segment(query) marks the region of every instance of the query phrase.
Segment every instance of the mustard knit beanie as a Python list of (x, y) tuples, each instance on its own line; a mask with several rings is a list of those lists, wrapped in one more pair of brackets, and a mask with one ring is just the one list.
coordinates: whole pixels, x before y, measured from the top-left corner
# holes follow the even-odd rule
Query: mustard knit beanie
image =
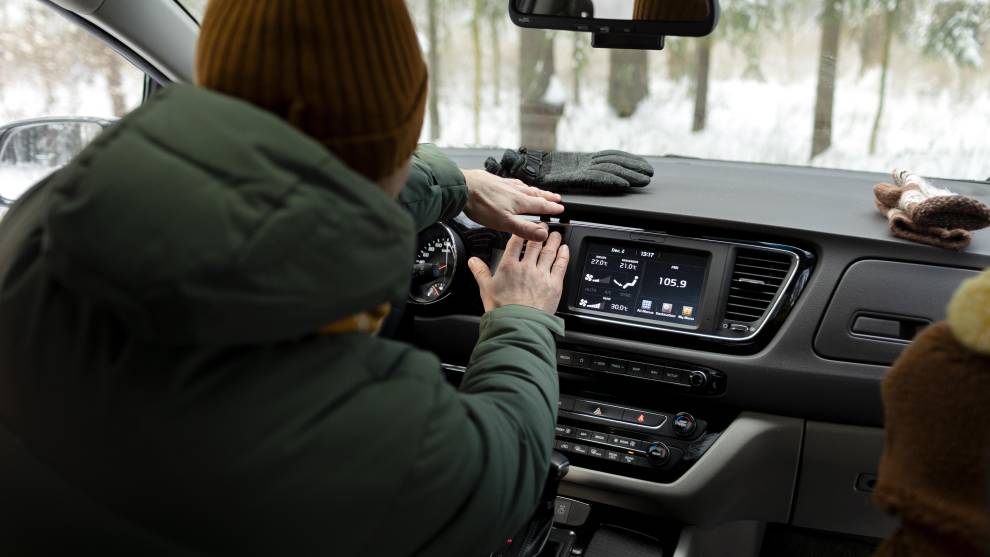
[(373, 181), (391, 174), (413, 154), (422, 128), (427, 90), (427, 71), (408, 10), (403, 0), (211, 0), (203, 20), (196, 59), (196, 80), (199, 85), (247, 101), (276, 114), (320, 142), (352, 168)]

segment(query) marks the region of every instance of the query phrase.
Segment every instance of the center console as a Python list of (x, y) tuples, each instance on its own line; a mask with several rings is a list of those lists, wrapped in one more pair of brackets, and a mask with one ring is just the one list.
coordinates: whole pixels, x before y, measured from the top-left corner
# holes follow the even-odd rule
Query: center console
[[(549, 223), (570, 249), (571, 257), (557, 314), (566, 320), (568, 335), (558, 341), (556, 359), (562, 383), (555, 445), (576, 467), (664, 484), (678, 480), (705, 455), (738, 413), (717, 403), (731, 386), (731, 377), (721, 370), (684, 360), (667, 359), (635, 352), (633, 343), (610, 343), (623, 353), (586, 340), (588, 336), (717, 352), (752, 353), (771, 338), (798, 298), (810, 274), (814, 259), (808, 251), (786, 244), (737, 239), (676, 235), (643, 229), (574, 222)], [(464, 309), (474, 307), (480, 316), (477, 288), (457, 270), (461, 259), (478, 256), (496, 269), (508, 237), (486, 230), (454, 224), (425, 238), (416, 267), (424, 279), (418, 290), (423, 303), (412, 297), (417, 317), (416, 343), (437, 352), (454, 370), (468, 360), (477, 333)]]
[(668, 390), (691, 396), (716, 397), (726, 389), (726, 375), (720, 371), (682, 362), (635, 359), (563, 345), (557, 350), (558, 368), (562, 375), (562, 392), (559, 402), (555, 448), (567, 454), (577, 466), (649, 480), (664, 482), (676, 479), (696, 461), (718, 437), (718, 432), (709, 427), (709, 420), (693, 414), (695, 404), (689, 409), (683, 408), (684, 402), (673, 403), (669, 400), (685, 400), (683, 396), (657, 398), (662, 404), (631, 402), (630, 389), (642, 393)]

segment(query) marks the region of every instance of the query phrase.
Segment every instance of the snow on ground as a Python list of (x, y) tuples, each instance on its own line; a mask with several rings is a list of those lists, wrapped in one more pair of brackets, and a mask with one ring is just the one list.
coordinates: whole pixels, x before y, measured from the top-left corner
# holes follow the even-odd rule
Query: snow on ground
[(4, 200), (12, 202), (19, 198), (26, 191), (35, 184), (53, 172), (53, 168), (30, 165), (20, 165), (16, 166), (0, 165), (0, 202), (0, 218), (1, 220), (9, 208), (4, 204)]
[[(710, 88), (707, 129), (699, 133), (691, 133), (693, 101), (688, 82), (653, 81), (650, 95), (631, 118), (618, 119), (607, 105), (605, 91), (588, 91), (581, 105), (568, 103), (557, 131), (559, 149), (583, 151), (616, 148), (644, 154), (659, 155), (667, 154), (731, 160), (802, 165), (809, 165), (816, 82), (810, 77), (791, 83), (765, 83), (737, 78), (714, 80)], [(906, 167), (931, 176), (984, 180), (990, 176), (990, 96), (982, 94), (967, 103), (954, 98), (948, 90), (929, 95), (921, 91), (893, 92), (887, 100), (876, 155), (867, 154), (877, 100), (875, 87), (841, 83), (836, 92), (832, 148), (811, 162), (813, 166), (888, 172), (895, 167)], [(468, 87), (460, 86), (456, 93), (448, 92), (441, 101), (442, 133), (438, 144), (464, 146), (473, 144), (473, 118)], [(502, 106), (495, 107), (487, 100), (481, 128), (481, 146), (519, 147), (518, 102), (510, 95), (503, 95)], [(876, 84), (880, 73), (873, 70), (862, 78), (862, 84)]]
[[(0, 127), (13, 121), (44, 116), (69, 116), (113, 118), (112, 100), (108, 94), (105, 80), (95, 77), (93, 83), (74, 86), (66, 84), (55, 89), (50, 96), (46, 94), (46, 89), (28, 76), (18, 75), (13, 80), (0, 79)], [(127, 107), (136, 107), (140, 104), (143, 93), (143, 75), (135, 69), (130, 69), (124, 75)]]
[[(565, 101), (565, 113), (557, 128), (557, 147), (584, 151), (617, 148), (649, 155), (673, 154), (706, 158), (889, 172), (895, 167), (906, 167), (931, 176), (983, 180), (990, 178), (990, 74), (985, 67), (963, 71), (946, 60), (923, 57), (914, 46), (895, 44), (876, 154), (869, 155), (870, 136), (877, 107), (880, 73), (878, 66), (862, 71), (858, 45), (845, 35), (838, 65), (831, 148), (814, 160), (810, 160), (820, 31), (813, 22), (790, 36), (768, 37), (761, 66), (765, 81), (742, 78), (745, 63), (739, 51), (722, 41), (713, 50), (706, 129), (696, 134), (691, 131), (694, 101), (690, 78), (669, 79), (670, 51), (650, 52), (650, 93), (631, 118), (619, 119), (607, 105), (608, 51), (589, 49), (579, 105), (572, 98), (572, 36), (560, 32), (555, 40), (556, 72), (548, 97)], [(443, 48), (440, 92), (441, 146), (520, 147), (517, 80), (518, 34), (512, 29), (502, 38), (503, 65), (500, 104), (496, 105), (493, 74), (488, 64), (483, 67), (482, 115), (479, 141), (474, 138), (473, 69), (469, 35), (453, 29)], [(425, 142), (431, 135), (427, 125), (422, 137)]]
[(32, 165), (18, 165), (14, 166), (6, 165), (0, 165), (0, 198), (12, 201), (17, 199), (33, 185), (53, 172), (55, 169), (46, 166)]

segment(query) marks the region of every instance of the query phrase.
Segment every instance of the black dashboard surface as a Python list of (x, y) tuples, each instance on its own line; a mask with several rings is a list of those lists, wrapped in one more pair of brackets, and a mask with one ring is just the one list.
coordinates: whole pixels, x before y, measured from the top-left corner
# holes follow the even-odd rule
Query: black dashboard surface
[[(971, 246), (961, 255), (911, 243), (891, 236), (886, 227), (886, 219), (874, 208), (872, 186), (879, 182), (891, 182), (890, 174), (804, 167), (720, 161), (673, 157), (647, 157), (656, 170), (651, 186), (618, 196), (567, 195), (565, 201), (569, 208), (592, 209), (607, 213), (646, 213), (658, 220), (675, 220), (690, 219), (700, 224), (708, 223), (748, 230), (770, 227), (780, 233), (795, 232), (845, 236), (856, 239), (894, 244), (917, 253), (922, 260), (932, 262), (937, 259), (958, 265), (980, 265), (981, 259), (969, 256), (990, 256), (990, 229), (975, 233)], [(502, 151), (477, 149), (445, 149), (446, 154), (465, 168), (482, 168), (487, 156), (499, 158)], [(938, 180), (938, 184), (947, 187), (957, 193), (970, 195), (990, 204), (990, 183)], [(923, 173), (924, 168), (911, 168)]]
[[(865, 258), (978, 270), (990, 266), (990, 230), (975, 232), (972, 245), (962, 254), (904, 241), (889, 235), (885, 220), (872, 205), (872, 185), (889, 179), (884, 174), (798, 167), (660, 157), (649, 160), (657, 170), (651, 187), (622, 196), (565, 196), (566, 216), (573, 220), (681, 233), (686, 230), (705, 236), (792, 242), (814, 251), (818, 259), (808, 285), (777, 334), (755, 354), (731, 354), (668, 343), (643, 342), (614, 335), (569, 330), (563, 342), (648, 357), (677, 359), (721, 370), (729, 376), (728, 389), (719, 402), (727, 406), (834, 422), (878, 426), (884, 422), (878, 387), (887, 366), (825, 357), (815, 351), (815, 337), (841, 277), (852, 264)], [(449, 149), (444, 151), (463, 168), (481, 168), (486, 157), (501, 155), (501, 150)], [(478, 321), (478, 315), (455, 311), (444, 317), (423, 319), (424, 330), (468, 328), (463, 325)], [(990, 183), (938, 180), (939, 184), (990, 203)], [(905, 296), (905, 312), (911, 312), (911, 295)], [(919, 285), (915, 296), (924, 294), (924, 285)], [(876, 277), (880, 289), (886, 277)], [(470, 334), (460, 341), (471, 342)]]

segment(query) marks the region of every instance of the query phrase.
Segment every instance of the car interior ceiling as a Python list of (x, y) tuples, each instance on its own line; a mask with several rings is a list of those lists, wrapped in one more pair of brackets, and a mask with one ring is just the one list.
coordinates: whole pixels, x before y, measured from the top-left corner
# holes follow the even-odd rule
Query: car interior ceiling
[[(864, 185), (884, 181), (880, 173), (666, 156), (646, 157), (657, 173), (652, 186), (623, 196), (567, 195), (565, 214), (542, 219), (570, 248), (572, 256), (558, 313), (568, 326), (556, 349), (561, 390), (555, 444), (559, 459), (549, 475), (541, 507), (527, 535), (549, 540), (543, 549), (502, 548), (505, 555), (670, 557), (735, 556), (870, 555), (899, 523), (870, 503), (886, 432), (879, 384), (888, 370), (923, 327), (945, 319), (945, 308), (957, 286), (990, 265), (990, 234), (975, 234), (966, 252), (940, 250), (894, 238), (863, 194)], [(484, 309), (465, 262), (471, 256), (496, 265), (509, 236), (486, 229), (462, 215), (421, 232), (417, 249), (427, 253), (432, 241), (454, 247), (455, 260), (441, 290), (415, 279), (411, 296), (386, 325), (386, 334), (437, 354), (451, 383), (458, 385), (469, 362)], [(116, 50), (154, 72), (149, 91), (192, 80), (197, 24), (170, 2), (60, 0), (46, 3), (111, 42)], [(54, 486), (34, 510), (80, 530), (120, 528), (122, 540), (141, 540), (148, 534), (139, 527), (88, 511), (67, 486)], [(30, 471), (32, 485), (58, 484), (8, 440), (0, 442), (0, 459), (8, 470)], [(486, 159), (503, 156), (500, 148), (443, 148), (460, 168), (484, 168)], [(660, 280), (656, 295), (621, 296), (630, 287), (647, 278)], [(640, 279), (641, 270), (661, 268), (668, 274)], [(941, 184), (966, 191), (966, 181), (942, 180)]]

